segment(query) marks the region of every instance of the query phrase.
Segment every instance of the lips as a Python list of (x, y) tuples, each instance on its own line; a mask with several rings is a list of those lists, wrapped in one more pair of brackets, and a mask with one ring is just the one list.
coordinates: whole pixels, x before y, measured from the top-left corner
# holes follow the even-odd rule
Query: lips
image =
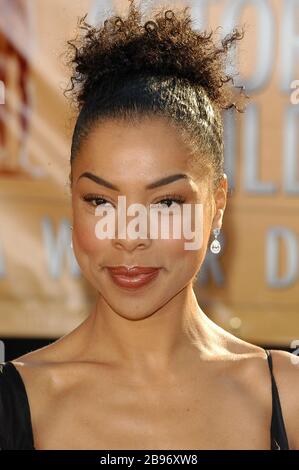
[(120, 287), (131, 289), (135, 289), (143, 286), (149, 283), (155, 279), (159, 275), (160, 268), (146, 267), (137, 266), (130, 268), (122, 266), (117, 267), (108, 267), (109, 274), (114, 283)]
[(122, 266), (119, 266), (115, 267), (108, 267), (108, 268), (112, 274), (118, 275), (122, 275), (130, 277), (134, 277), (143, 274), (150, 274), (154, 272), (160, 268), (150, 267), (135, 266), (131, 267)]

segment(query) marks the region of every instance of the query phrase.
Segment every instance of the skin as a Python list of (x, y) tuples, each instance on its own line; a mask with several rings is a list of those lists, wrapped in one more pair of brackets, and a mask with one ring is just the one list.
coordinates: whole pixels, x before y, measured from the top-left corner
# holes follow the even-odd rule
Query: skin
[[(211, 192), (211, 173), (204, 174), (189, 163), (188, 150), (176, 131), (162, 118), (141, 121), (135, 126), (123, 122), (107, 121), (94, 127), (82, 145), (72, 168), (73, 248), (83, 275), (99, 294), (89, 316), (77, 328), (50, 345), (13, 360), (25, 383), (31, 411), (35, 449), (269, 449), (272, 404), (270, 375), (265, 352), (262, 348), (237, 338), (212, 322), (200, 307), (193, 290), (192, 283), (203, 262), (209, 243), (212, 228), (221, 227), (227, 199), (227, 178), (224, 173), (219, 187)], [(195, 250), (184, 250), (184, 240), (119, 239), (99, 240), (94, 235), (95, 221), (94, 206), (81, 198), (92, 192), (116, 205), (118, 194), (127, 196), (127, 206), (136, 202), (146, 205), (163, 200), (166, 194), (182, 195), (188, 203), (202, 202), (204, 208), (202, 248)], [(290, 387), (299, 390), (298, 367), (291, 363), (292, 354), (282, 351), (272, 351), (274, 371), (280, 395), (290, 448), (299, 449), (298, 409), (294, 394), (290, 393)], [(118, 288), (108, 277), (105, 265), (136, 264), (162, 267), (159, 277), (133, 294)], [(162, 187), (146, 190), (147, 184), (176, 173), (187, 173), (192, 179), (182, 179)], [(119, 187), (120, 193), (104, 187), (85, 177), (78, 179), (86, 171), (97, 175)]]

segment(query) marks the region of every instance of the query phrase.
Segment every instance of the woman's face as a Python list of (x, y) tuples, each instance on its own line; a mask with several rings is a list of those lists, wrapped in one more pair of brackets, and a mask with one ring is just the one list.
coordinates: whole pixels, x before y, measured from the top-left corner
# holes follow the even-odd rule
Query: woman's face
[[(176, 130), (161, 118), (141, 120), (137, 125), (109, 120), (95, 126), (83, 142), (72, 165), (73, 250), (83, 275), (115, 311), (128, 318), (138, 319), (147, 316), (160, 308), (192, 282), (203, 262), (209, 240), (214, 216), (218, 206), (224, 210), (226, 190), (226, 178), (224, 182), (224, 189), (213, 196), (209, 191), (209, 176), (204, 176), (188, 163), (190, 159), (188, 150)], [(129, 236), (125, 239), (118, 238), (116, 221), (115, 238), (98, 239), (95, 229), (100, 216), (95, 213), (96, 205), (104, 206), (110, 213), (115, 209), (115, 217), (119, 216), (118, 196), (125, 196), (126, 208), (135, 203), (142, 204), (149, 215), (150, 204), (155, 204), (162, 212), (179, 204), (183, 214), (183, 205), (191, 205), (191, 218), (185, 217), (193, 231), (202, 230), (202, 239), (199, 247), (190, 250), (185, 247), (197, 238), (186, 238), (181, 230), (179, 238), (174, 238), (171, 231), (169, 238), (150, 238), (149, 233), (150, 224), (148, 219), (148, 238), (133, 238)], [(153, 281), (141, 287), (129, 290), (116, 285), (110, 277), (107, 267), (116, 265), (160, 267), (159, 274)], [(147, 186), (169, 176), (178, 175), (188, 175), (164, 185), (147, 188)], [(109, 183), (111, 187), (107, 187), (82, 174), (88, 173), (99, 177)], [(202, 204), (202, 217), (195, 222), (195, 204)], [(137, 216), (130, 216), (125, 212), (126, 227)], [(176, 216), (170, 214), (169, 221), (171, 230)], [(181, 200), (181, 204), (175, 201), (177, 199)]]

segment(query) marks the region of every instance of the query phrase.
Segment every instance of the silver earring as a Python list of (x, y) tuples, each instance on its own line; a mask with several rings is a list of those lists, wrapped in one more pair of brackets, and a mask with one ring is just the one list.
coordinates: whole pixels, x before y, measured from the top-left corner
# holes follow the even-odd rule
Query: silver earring
[(220, 228), (215, 228), (214, 230), (213, 228), (213, 233), (215, 237), (215, 238), (211, 244), (210, 247), (210, 251), (215, 254), (219, 253), (221, 249), (221, 245), (218, 239), (217, 238), (220, 232)]

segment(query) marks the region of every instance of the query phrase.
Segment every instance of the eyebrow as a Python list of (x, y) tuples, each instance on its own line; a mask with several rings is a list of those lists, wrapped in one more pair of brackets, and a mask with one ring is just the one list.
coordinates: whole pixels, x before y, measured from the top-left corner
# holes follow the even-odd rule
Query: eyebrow
[[(181, 174), (176, 174), (167, 176), (157, 181), (151, 183), (147, 185), (145, 189), (152, 189), (169, 184), (178, 180), (183, 179), (187, 180), (191, 180), (191, 177), (189, 175), (180, 173)], [(111, 183), (100, 177), (89, 172), (83, 172), (85, 173), (81, 174), (78, 180), (84, 177), (85, 177), (91, 180), (100, 185), (104, 186), (108, 188), (116, 191), (120, 191), (120, 189)]]

